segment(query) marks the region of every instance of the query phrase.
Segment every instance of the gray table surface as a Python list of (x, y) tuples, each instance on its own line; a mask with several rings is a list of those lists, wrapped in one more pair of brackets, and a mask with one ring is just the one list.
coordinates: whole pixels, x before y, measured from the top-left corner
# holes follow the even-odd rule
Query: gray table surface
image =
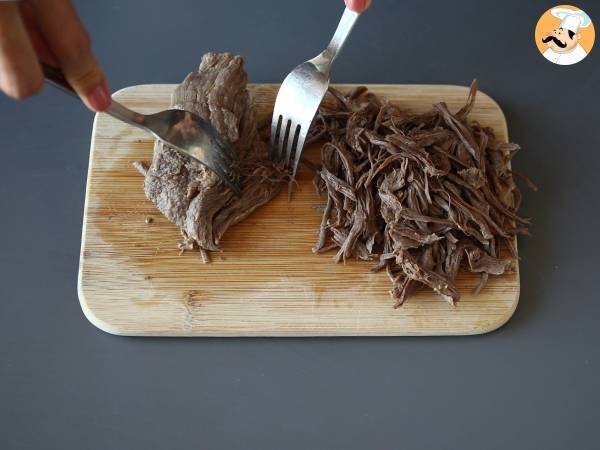
[[(4, 449), (386, 449), (419, 449), (598, 448), (600, 303), (599, 286), (600, 47), (577, 66), (559, 67), (546, 62), (535, 49), (532, 32), (539, 15), (553, 4), (547, 1), (374, 1), (374, 7), (361, 20), (334, 69), (335, 82), (468, 84), (474, 76), (507, 114), (511, 138), (523, 145), (514, 167), (530, 175), (542, 188), (538, 194), (525, 191), (523, 213), (536, 218), (532, 237), (520, 239), (522, 286), (520, 303), (514, 318), (502, 329), (484, 336), (441, 338), (234, 339), (155, 339), (114, 337), (95, 328), (84, 318), (78, 302), (76, 284), (92, 115), (70, 99), (48, 88), (36, 98), (20, 103), (0, 97), (0, 144), (3, 167), (0, 185), (0, 447)], [(228, 50), (245, 55), (250, 78), (255, 82), (278, 82), (297, 63), (314, 55), (328, 40), (342, 10), (340, 0), (256, 1), (107, 1), (76, 1), (113, 88), (146, 83), (175, 83), (196, 66), (203, 52)], [(600, 26), (600, 5), (590, 0), (578, 2)]]

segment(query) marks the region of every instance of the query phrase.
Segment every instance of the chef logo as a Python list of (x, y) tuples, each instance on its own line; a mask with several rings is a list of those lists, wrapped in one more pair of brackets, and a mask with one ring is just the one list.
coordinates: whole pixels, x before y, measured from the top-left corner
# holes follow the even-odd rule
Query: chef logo
[(557, 65), (571, 65), (582, 61), (589, 53), (594, 45), (595, 35), (594, 26), (589, 16), (583, 11), (575, 6), (561, 5), (550, 9), (544, 13), (538, 22), (535, 32), (535, 40), (538, 49), (547, 60)]

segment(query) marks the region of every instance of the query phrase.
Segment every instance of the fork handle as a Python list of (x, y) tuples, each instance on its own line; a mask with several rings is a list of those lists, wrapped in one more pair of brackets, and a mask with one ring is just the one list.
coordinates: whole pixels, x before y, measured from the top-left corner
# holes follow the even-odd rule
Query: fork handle
[(322, 55), (329, 60), (329, 65), (333, 62), (341, 50), (360, 15), (360, 13), (353, 11), (346, 7), (342, 16), (332, 39)]
[[(111, 105), (104, 112), (119, 120), (123, 121), (131, 125), (147, 130), (145, 124), (145, 116), (129, 109), (120, 103), (112, 99)], [(41, 63), (42, 69), (47, 83), (67, 94), (76, 98), (80, 98), (60, 69)]]

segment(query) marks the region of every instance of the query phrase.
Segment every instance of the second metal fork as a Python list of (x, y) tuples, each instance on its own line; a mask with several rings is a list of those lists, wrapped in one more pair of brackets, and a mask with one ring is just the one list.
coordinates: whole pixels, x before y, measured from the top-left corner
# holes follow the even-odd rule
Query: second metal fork
[(306, 136), (320, 104), (326, 93), (329, 85), (331, 66), (344, 44), (360, 14), (346, 8), (343, 14), (333, 37), (326, 49), (316, 57), (301, 64), (288, 74), (281, 86), (276, 99), (271, 127), (270, 147), (271, 151), (270, 155), (272, 160), (276, 162), (283, 162), (287, 168), (293, 159), (293, 176), (297, 171)]

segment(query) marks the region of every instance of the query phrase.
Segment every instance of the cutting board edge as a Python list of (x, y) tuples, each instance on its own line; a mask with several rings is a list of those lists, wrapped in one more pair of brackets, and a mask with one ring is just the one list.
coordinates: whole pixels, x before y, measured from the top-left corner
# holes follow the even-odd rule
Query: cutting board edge
[(495, 320), (482, 326), (464, 329), (459, 332), (454, 330), (449, 332), (427, 330), (419, 331), (404, 331), (400, 332), (388, 331), (384, 332), (376, 330), (372, 332), (364, 330), (354, 332), (350, 331), (325, 331), (314, 329), (300, 332), (296, 331), (282, 332), (253, 330), (249, 331), (223, 332), (194, 331), (186, 330), (179, 333), (168, 331), (137, 331), (138, 327), (134, 326), (130, 328), (109, 322), (100, 317), (88, 303), (86, 299), (82, 267), (85, 259), (81, 254), (77, 285), (79, 303), (86, 318), (92, 325), (102, 331), (112, 335), (132, 337), (237, 337), (272, 337), (279, 338), (336, 337), (417, 337), (472, 336), (490, 334), (501, 328), (509, 322), (516, 312), (520, 299), (520, 266), (517, 261), (515, 269), (517, 279), (515, 296), (510, 308), (506, 311), (505, 315), (495, 317)]
[(226, 338), (230, 337), (283, 338), (338, 337), (434, 337), (457, 336), (475, 336), (488, 334), (497, 331), (508, 323), (514, 315), (519, 302), (519, 292), (517, 291), (515, 300), (507, 314), (482, 327), (473, 327), (468, 330), (443, 332), (439, 331), (387, 331), (383, 332), (375, 330), (371, 332), (364, 330), (354, 332), (350, 331), (333, 331), (329, 332), (320, 330), (294, 331), (285, 332), (265, 331), (204, 332), (184, 331), (180, 332), (162, 331), (135, 331), (139, 328), (131, 329), (112, 324), (98, 317), (85, 301), (85, 295), (79, 284), (78, 291), (80, 304), (85, 317), (93, 326), (108, 334), (127, 337), (158, 337), (175, 338), (179, 337), (202, 338)]

